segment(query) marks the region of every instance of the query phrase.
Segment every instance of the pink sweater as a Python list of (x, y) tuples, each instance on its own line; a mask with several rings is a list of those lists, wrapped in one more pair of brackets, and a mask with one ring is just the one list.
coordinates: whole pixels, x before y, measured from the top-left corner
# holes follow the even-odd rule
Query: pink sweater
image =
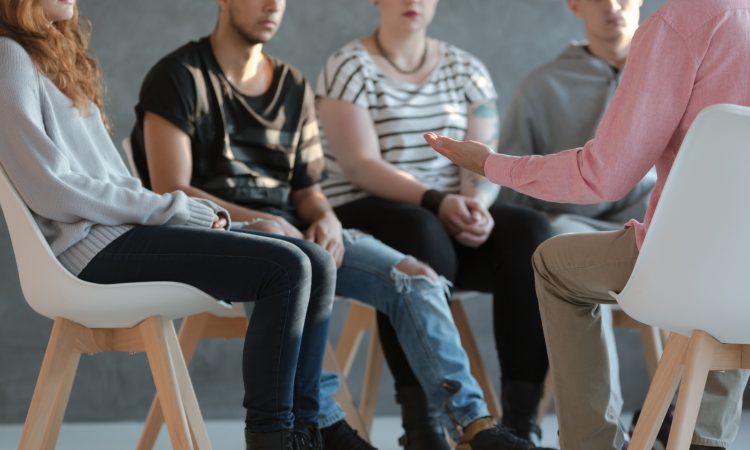
[(545, 156), (514, 157), (500, 154), (490, 155), (485, 164), (486, 177), (496, 183), (544, 200), (571, 203), (595, 203), (620, 199), (655, 165), (658, 178), (643, 225), (633, 220), (628, 225), (636, 228), (637, 244), (640, 248), (674, 160), (689, 127), (698, 113), (707, 106), (718, 103), (728, 103), (750, 106), (750, 0), (671, 0), (648, 19), (636, 33), (621, 83), (592, 140), (583, 147)]

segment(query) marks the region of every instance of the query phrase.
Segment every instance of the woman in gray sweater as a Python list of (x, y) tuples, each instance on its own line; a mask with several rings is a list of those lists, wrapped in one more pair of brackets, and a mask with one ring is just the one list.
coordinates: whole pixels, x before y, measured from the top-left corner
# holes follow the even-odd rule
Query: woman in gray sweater
[(192, 198), (179, 191), (160, 195), (143, 188), (138, 179), (131, 176), (111, 141), (102, 109), (101, 76), (95, 61), (87, 54), (87, 37), (79, 28), (75, 0), (3, 0), (0, 4), (0, 124), (0, 163), (30, 210), (53, 251), (65, 268), (81, 279), (102, 284), (147, 281), (172, 281), (190, 284), (221, 300), (256, 303), (245, 340), (242, 370), (245, 384), (246, 440), (249, 449), (278, 449), (317, 448), (318, 385), (335, 283), (335, 266), (331, 257), (315, 243), (287, 242), (291, 239), (225, 231), (230, 226), (227, 212), (211, 202)]

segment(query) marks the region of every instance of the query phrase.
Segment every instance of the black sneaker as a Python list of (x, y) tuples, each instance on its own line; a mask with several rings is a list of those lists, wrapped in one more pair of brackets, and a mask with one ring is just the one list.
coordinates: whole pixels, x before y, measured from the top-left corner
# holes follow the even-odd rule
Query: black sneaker
[(378, 450), (357, 434), (357, 431), (353, 429), (347, 424), (345, 420), (341, 420), (331, 425), (320, 430), (322, 437), (323, 445), (321, 448), (325, 450)]
[(547, 448), (538, 447), (528, 440), (516, 436), (511, 429), (503, 425), (497, 425), (492, 418), (486, 417), (473, 422), (467, 427), (461, 440), (455, 450), (532, 450), (536, 449), (543, 450), (555, 450)]

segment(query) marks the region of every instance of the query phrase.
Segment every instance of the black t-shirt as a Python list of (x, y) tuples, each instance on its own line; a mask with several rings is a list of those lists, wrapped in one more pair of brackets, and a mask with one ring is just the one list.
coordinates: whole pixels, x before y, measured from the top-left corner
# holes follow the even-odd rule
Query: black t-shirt
[(190, 136), (193, 168), (191, 185), (225, 200), (255, 209), (282, 215), (297, 222), (289, 197), (291, 191), (309, 187), (321, 181), (323, 176), (324, 160), (315, 113), (314, 94), (301, 73), (293, 67), (277, 59), (269, 57), (273, 67), (273, 81), (265, 94), (255, 97), (242, 94), (227, 80), (213, 53), (208, 37), (189, 43), (163, 58), (150, 70), (143, 83), (136, 108), (137, 122), (131, 136), (134, 160), (145, 185), (150, 187), (143, 137), (143, 120), (146, 112), (157, 114), (172, 123)]

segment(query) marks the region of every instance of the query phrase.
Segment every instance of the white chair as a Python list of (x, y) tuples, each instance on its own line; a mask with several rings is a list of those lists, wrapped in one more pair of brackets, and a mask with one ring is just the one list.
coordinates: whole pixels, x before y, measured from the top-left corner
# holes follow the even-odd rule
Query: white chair
[(750, 239), (746, 230), (750, 221), (750, 209), (746, 206), (750, 185), (750, 108), (731, 105), (713, 105), (699, 114), (690, 129), (673, 166), (631, 277), (621, 293), (613, 295), (626, 313), (638, 321), (671, 331), (629, 448), (633, 450), (650, 449), (681, 376), (682, 380), (667, 450), (688, 449), (694, 429), (707, 375), (710, 370), (724, 370), (750, 367), (750, 302), (747, 285), (750, 273), (747, 257), (750, 252)]
[(52, 332), (20, 440), (19, 450), (51, 449), (55, 447), (81, 354), (105, 352), (146, 352), (156, 387), (158, 398), (166, 414), (170, 438), (175, 449), (211, 449), (210, 444), (187, 370), (179, 350), (172, 319), (192, 314), (225, 309), (227, 305), (188, 285), (168, 282), (101, 285), (85, 282), (70, 274), (55, 258), (28, 209), (9, 180), (4, 170), (0, 168), (0, 203), (10, 234), (23, 294), (30, 306), (38, 313), (54, 320)]

